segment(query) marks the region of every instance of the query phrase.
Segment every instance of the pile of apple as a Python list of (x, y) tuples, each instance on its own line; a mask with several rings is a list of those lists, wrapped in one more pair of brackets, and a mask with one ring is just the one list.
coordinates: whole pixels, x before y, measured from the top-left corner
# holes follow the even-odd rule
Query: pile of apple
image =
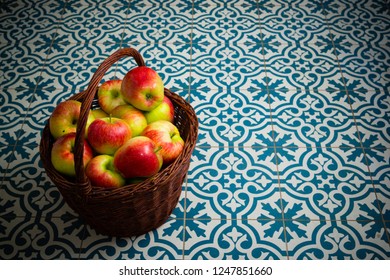
[[(158, 173), (162, 167), (171, 164), (182, 152), (184, 144), (177, 127), (173, 124), (174, 114), (174, 108), (172, 103), (164, 93), (163, 81), (156, 71), (146, 66), (139, 66), (129, 71), (122, 80), (110, 80), (103, 83), (98, 90), (97, 97), (100, 108), (90, 110), (85, 132), (83, 161), (86, 175), (94, 186), (110, 188), (118, 187), (137, 182)], [(81, 102), (73, 100), (67, 100), (59, 104), (54, 110), (49, 120), (50, 131), (55, 140), (52, 148), (51, 159), (54, 168), (59, 172), (68, 176), (75, 176), (75, 169), (73, 149), (75, 144), (76, 129), (81, 107)]]

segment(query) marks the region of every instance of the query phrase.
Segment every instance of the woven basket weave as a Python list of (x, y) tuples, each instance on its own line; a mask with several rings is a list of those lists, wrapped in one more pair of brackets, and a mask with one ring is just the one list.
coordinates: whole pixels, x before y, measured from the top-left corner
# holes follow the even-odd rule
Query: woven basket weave
[(82, 102), (81, 110), (76, 133), (76, 143), (74, 148), (76, 177), (72, 178), (66, 177), (55, 170), (51, 162), (51, 151), (54, 140), (50, 132), (48, 123), (44, 128), (40, 145), (40, 153), (44, 168), (49, 177), (59, 190), (67, 204), (79, 214), (82, 219), (99, 233), (111, 236), (127, 237), (140, 235), (157, 228), (167, 220), (178, 202), (181, 193), (182, 185), (188, 171), (191, 155), (196, 143), (198, 128), (198, 121), (192, 107), (180, 96), (166, 89), (164, 93), (173, 103), (175, 110), (175, 116), (174, 123), (178, 128), (185, 143), (184, 149), (178, 158), (171, 164), (163, 169), (157, 174), (140, 183), (128, 185), (114, 189), (108, 189), (92, 186), (85, 174), (82, 161), (83, 149), (82, 142), (85, 130), (89, 109), (98, 107), (97, 96), (98, 87), (105, 73), (115, 62), (124, 57), (133, 57), (139, 67), (145, 65), (143, 58), (134, 48), (119, 49), (111, 55), (102, 63), (94, 74), (86, 90), (71, 97), (70, 99)]

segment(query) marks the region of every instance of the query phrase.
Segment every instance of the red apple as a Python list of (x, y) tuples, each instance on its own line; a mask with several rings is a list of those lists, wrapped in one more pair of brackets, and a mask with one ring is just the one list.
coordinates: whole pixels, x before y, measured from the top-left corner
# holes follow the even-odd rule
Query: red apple
[(147, 125), (147, 121), (143, 113), (143, 112), (132, 106), (127, 104), (128, 105), (120, 105), (113, 109), (111, 115), (112, 113), (112, 117), (115, 117), (124, 120), (130, 127), (132, 131), (132, 137), (138, 136), (144, 129)]
[(116, 170), (113, 164), (113, 156), (107, 155), (98, 155), (89, 161), (89, 162), (85, 169), (85, 173), (91, 182), (92, 185), (101, 187), (110, 188), (116, 188), (121, 187), (125, 185), (125, 180)]
[(105, 82), (99, 87), (98, 92), (98, 102), (100, 106), (106, 113), (110, 114), (111, 112), (115, 107), (126, 103), (121, 93), (121, 88), (122, 80), (110, 80)]
[(140, 136), (136, 136), (129, 140), (121, 147), (117, 151), (114, 156), (114, 165), (117, 170), (121, 173), (123, 177), (127, 178), (144, 177), (149, 177), (157, 173), (161, 169), (163, 161), (161, 154), (160, 148), (150, 139), (146, 137)]
[[(56, 106), (50, 117), (49, 122), (49, 126), (51, 134), (55, 139), (72, 132), (76, 132), (77, 124), (79, 118), (81, 106), (81, 102), (74, 100), (68, 100), (62, 102)], [(90, 112), (87, 122), (86, 127), (86, 131), (90, 124), (95, 119), (92, 113)]]
[[(55, 169), (59, 172), (65, 175), (71, 176), (75, 176), (75, 169), (74, 156), (73, 149), (74, 151), (76, 133), (69, 133), (59, 138), (54, 142), (51, 153), (51, 161)], [(93, 152), (91, 148), (86, 140), (84, 140), (84, 144), (83, 163), (85, 167), (93, 157)]]
[(144, 112), (145, 117), (148, 123), (151, 123), (155, 121), (161, 120), (165, 120), (171, 122), (173, 122), (174, 118), (174, 107), (172, 103), (168, 97), (164, 95), (164, 98), (161, 104), (151, 111), (147, 112)]
[(163, 120), (150, 123), (144, 130), (141, 135), (149, 138), (155, 142), (157, 146), (161, 146), (161, 151), (164, 165), (170, 164), (179, 156), (182, 151), (184, 147), (184, 142), (180, 135), (180, 133), (176, 126), (168, 121)]
[(128, 140), (132, 137), (130, 128), (126, 122), (120, 119), (116, 118), (108, 117), (94, 120), (89, 127), (88, 132), (88, 140), (90, 144), (97, 153), (104, 154), (113, 155), (119, 147), (120, 147)]
[(134, 68), (127, 73), (123, 79), (122, 84), (121, 90), (123, 97), (126, 102), (143, 111), (150, 111), (152, 110), (162, 103), (164, 96), (164, 87), (163, 82), (161, 78), (156, 71), (146, 66), (141, 66)]

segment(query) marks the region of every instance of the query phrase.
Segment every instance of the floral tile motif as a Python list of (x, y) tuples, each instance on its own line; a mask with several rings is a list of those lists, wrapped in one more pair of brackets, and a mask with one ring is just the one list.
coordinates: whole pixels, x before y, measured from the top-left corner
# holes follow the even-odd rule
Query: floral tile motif
[(0, 245), (1, 243), (0, 258), (4, 259), (78, 259), (81, 242), (80, 238), (75, 231), (75, 224), (68, 221), (57, 218), (53, 219), (48, 219), (36, 217), (27, 218), (16, 217), (11, 220), (7, 220), (1, 217), (0, 232)]
[[(376, 90), (384, 88), (389, 88), (390, 84), (390, 52), (381, 46), (369, 45), (346, 45), (348, 46), (340, 45), (336, 45), (337, 55), (340, 63), (340, 67), (343, 75), (349, 81), (356, 81), (353, 83), (358, 83), (358, 81), (364, 85), (367, 90)], [(340, 48), (342, 48), (343, 52), (339, 52)]]
[(38, 46), (29, 44), (7, 44), (2, 49), (0, 54), (1, 58), (0, 82), (0, 86), (4, 88), (17, 88), (21, 87), (25, 88), (34, 89), (36, 85), (40, 80), (40, 78), (46, 58), (49, 45)]
[(13, 43), (18, 42), (34, 44), (39, 44), (42, 42), (50, 43), (53, 39), (56, 33), (59, 21), (60, 21), (65, 4), (65, 1), (34, 1), (33, 3), (30, 1), (11, 1), (7, 0), (2, 2), (0, 10), (0, 21), (2, 24), (0, 28), (1, 32), (0, 38), (0, 42), (7, 43)]
[(390, 205), (389, 200), (390, 202), (390, 196), (387, 191), (386, 193), (386, 188), (387, 187), (379, 186), (375, 189), (377, 189), (377, 194), (379, 202), (380, 205), (379, 205), (381, 212), (382, 213), (385, 226), (385, 231), (383, 234), (383, 239), (385, 239), (386, 232), (387, 232), (387, 236), (390, 236)]
[(88, 43), (93, 44), (110, 42), (109, 43), (117, 44), (121, 42), (123, 34), (123, 27), (126, 21), (127, 15), (127, 5), (112, 6), (110, 5), (85, 5), (81, 4), (77, 1), (70, 1), (64, 10), (55, 41), (56, 44), (58, 40), (64, 40), (71, 43)]
[(386, 1), (335, 1), (331, 0), (329, 1), (324, 1), (324, 9), (329, 25), (330, 31), (336, 40), (346, 37), (358, 45), (370, 43), (381, 44), (386, 44), (390, 39), (388, 31), (390, 27), (390, 20), (388, 16), (388, 7), (386, 7)]
[(1, 152), (8, 155), (6, 159), (8, 163), (8, 169), (6, 174), (6, 178), (10, 185), (7, 187), (13, 189), (18, 189), (22, 195), (31, 190), (36, 187), (36, 181), (38, 181), (43, 171), (40, 162), (40, 157), (38, 152), (37, 154), (37, 145), (31, 144), (32, 145), (20, 146), (19, 145), (13, 146), (4, 146)]
[(234, 2), (231, 6), (228, 7), (219, 5), (194, 5), (193, 22), (193, 28), (192, 37), (193, 43), (201, 43), (203, 40), (210, 44), (246, 44), (261, 43), (260, 39), (260, 28), (258, 18), (258, 13), (256, 3), (248, 3), (246, 7), (239, 6), (237, 7)]
[[(68, 44), (53, 44), (44, 69), (42, 75), (42, 81), (38, 84), (39, 88), (50, 88), (67, 90), (76, 94), (81, 89), (85, 90), (87, 87), (94, 73), (102, 62), (108, 57), (108, 53), (112, 53), (112, 45), (86, 44)], [(115, 77), (115, 65), (106, 74), (102, 81), (110, 79)], [(119, 45), (117, 45), (115, 49), (119, 49)]]
[(385, 89), (384, 91), (366, 92), (368, 93), (356, 95), (359, 97), (354, 100), (352, 107), (357, 124), (359, 128), (360, 136), (364, 139), (363, 144), (365, 147), (378, 149), (389, 148), (390, 138), (390, 93)]
[(283, 5), (289, 4), (290, 5), (294, 5), (301, 4), (307, 6), (309, 5), (307, 4), (317, 5), (315, 6), (321, 5), (322, 0), (258, 0), (258, 1), (260, 8), (261, 9), (268, 6)]
[(4, 178), (5, 178), (9, 163), (8, 164), (9, 159), (12, 155), (13, 151), (13, 146), (8, 145), (4, 145), (4, 143), (3, 142), (1, 146), (0, 144), (0, 153), (1, 151), (0, 158), (0, 170), (1, 186), (3, 186), (4, 182), (3, 183)]
[(121, 259), (144, 260), (159, 260), (182, 259), (183, 251), (184, 220), (180, 219), (169, 219), (166, 223), (159, 228), (137, 237), (121, 238), (113, 238), (96, 234), (96, 232), (87, 225), (86, 228), (80, 254), (80, 259)]
[(231, 44), (227, 45), (209, 45), (205, 47), (193, 44), (192, 48), (191, 79), (191, 89), (197, 89), (200, 85), (212, 89), (228, 88), (239, 89), (247, 89), (258, 88), (265, 75), (264, 60), (262, 54), (261, 46), (257, 46), (235, 45)]
[[(276, 146), (317, 147), (331, 147), (350, 146), (346, 140), (353, 139), (356, 143), (360, 142), (358, 138), (350, 135), (355, 135), (357, 131), (349, 102), (344, 102), (346, 93), (344, 92), (332, 92), (312, 90), (294, 90), (282, 91), (276, 90), (270, 92), (270, 100), (272, 115), (273, 126), (275, 133), (275, 140)], [(360, 143), (356, 145), (360, 148)]]
[(195, 90), (190, 92), (192, 104), (200, 122), (198, 141), (199, 145), (222, 146), (273, 146), (272, 131), (270, 112), (266, 93), (260, 98), (253, 96), (248, 90), (216, 90), (212, 89), (204, 94)]
[[(292, 89), (298, 88), (303, 89), (312, 89), (325, 90), (332, 85), (333, 82), (341, 80), (341, 74), (337, 64), (337, 57), (335, 56), (331, 45), (325, 45), (321, 46), (311, 45), (301, 43), (285, 44), (277, 43), (279, 44), (264, 44), (264, 58), (266, 62), (266, 75), (270, 81), (282, 80), (283, 86)], [(280, 40), (276, 37), (275, 41)]]
[[(285, 205), (285, 219), (300, 219), (309, 217), (330, 220), (351, 219), (356, 220), (363, 216), (360, 211), (371, 209), (378, 209), (378, 202), (375, 195), (375, 191), (365, 159), (365, 156), (362, 149), (306, 149), (299, 148), (286, 150), (282, 149), (276, 149), (286, 156), (280, 158), (285, 161), (278, 163), (279, 171), (280, 185), (282, 189), (282, 200)], [(288, 205), (295, 199), (300, 208), (306, 213), (298, 214), (295, 211), (290, 213)], [(367, 216), (366, 219), (379, 219), (381, 215), (379, 211), (376, 216)]]
[(191, 44), (192, 14), (192, 3), (183, 3), (182, 5), (174, 3), (169, 4), (164, 1), (161, 6), (150, 2), (144, 5), (139, 5), (132, 1), (128, 16), (128, 19), (125, 25), (123, 37), (123, 43), (136, 45), (141, 44), (155, 44), (159, 43), (182, 44)]
[[(187, 238), (185, 245), (185, 259), (200, 260), (219, 260), (223, 259), (230, 260), (248, 260), (261, 259), (265, 260), (280, 259), (286, 259), (286, 244), (283, 233), (283, 226), (281, 222), (273, 221), (271, 226), (254, 220), (226, 220), (192, 220), (186, 231)], [(190, 225), (197, 225), (196, 227)]]
[(86, 6), (91, 5), (89, 6), (100, 5), (122, 7), (127, 7), (130, 1), (131, 0), (67, 0), (68, 3), (82, 5), (82, 6)]
[[(369, 149), (364, 149), (368, 159), (368, 163), (373, 180), (376, 191), (379, 199), (381, 203), (381, 207), (383, 211), (383, 215), (386, 216), (386, 220), (390, 219), (389, 215), (390, 213), (390, 149), (379, 150)], [(378, 160), (374, 161), (371, 154), (376, 153)]]
[[(312, 221), (306, 225), (304, 234), (298, 238), (291, 239), (288, 244), (289, 259), (308, 260), (381, 260), (389, 258), (389, 244), (387, 240), (383, 240), (383, 223), (371, 221)], [(322, 244), (319, 248), (318, 244)]]
[[(168, 0), (164, 1), (154, 0), (131, 0), (130, 3), (130, 9), (136, 9), (137, 7), (152, 6), (157, 6), (161, 7), (170, 6), (187, 7), (189, 10), (192, 6), (193, 1), (191, 0)], [(124, 0), (119, 0), (122, 1)]]
[[(4, 140), (9, 139), (12, 134), (21, 129), (24, 119), (26, 112), (26, 108), (28, 108), (33, 95), (31, 92), (31, 89), (18, 89), (20, 90), (9, 88), (11, 89), (1, 89), (2, 93), (0, 96), (0, 124), (2, 128), (0, 134), (2, 137), (0, 140), (0, 146), (8, 145), (13, 144)], [(29, 93), (27, 95), (21, 94), (22, 91), (26, 91)]]
[(276, 170), (274, 148), (219, 148), (207, 147), (205, 148), (197, 147), (193, 155), (192, 162), (188, 173), (187, 206), (187, 218), (225, 219), (248, 218), (255, 211), (260, 201), (268, 199), (278, 202), (280, 195), (278, 197), (278, 181), (275, 171)]
[(324, 44), (322, 40), (329, 40), (329, 32), (327, 26), (326, 19), (324, 15), (321, 3), (309, 2), (285, 3), (288, 1), (283, 1), (282, 5), (279, 4), (271, 5), (272, 4), (260, 6), (260, 18), (262, 38), (265, 43), (274, 44), (278, 43), (285, 44), (297, 43), (312, 44)]
[(229, 7), (233, 6), (236, 7), (240, 7), (243, 9), (254, 6), (256, 6), (257, 2), (256, 0), (215, 0), (205, 1), (199, 0), (195, 0), (193, 1), (195, 6), (222, 6)]

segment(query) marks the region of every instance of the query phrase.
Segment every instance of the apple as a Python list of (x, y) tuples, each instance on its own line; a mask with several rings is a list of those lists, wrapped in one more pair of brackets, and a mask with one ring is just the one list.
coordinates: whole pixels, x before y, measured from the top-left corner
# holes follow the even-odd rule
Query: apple
[(111, 113), (113, 117), (121, 119), (125, 121), (130, 127), (132, 131), (132, 137), (138, 136), (144, 129), (147, 125), (147, 121), (143, 113), (143, 112), (132, 106), (127, 104), (128, 105), (120, 105), (113, 109)]
[(168, 97), (164, 95), (164, 98), (161, 104), (159, 105), (154, 109), (152, 111), (144, 112), (145, 117), (148, 123), (151, 123), (155, 121), (161, 120), (165, 120), (171, 122), (173, 122), (174, 118), (174, 107), (172, 103)]
[(124, 104), (126, 104), (125, 100), (123, 98), (121, 91), (122, 80), (110, 80), (105, 82), (99, 87), (98, 92), (98, 102), (100, 106), (106, 113), (110, 114), (113, 109), (117, 106)]
[(142, 136), (136, 136), (129, 140), (121, 147), (117, 150), (114, 156), (114, 166), (126, 179), (130, 178), (143, 177), (149, 177), (157, 173), (161, 169), (163, 161), (161, 153), (161, 148), (156, 145), (152, 140), (146, 137)]
[(94, 109), (91, 111), (95, 119), (109, 117), (109, 113), (108, 115), (103, 109), (99, 108), (98, 109)]
[[(55, 169), (62, 174), (74, 177), (75, 176), (74, 149), (75, 143), (76, 133), (73, 132), (60, 137), (54, 142), (51, 153), (51, 161)], [(86, 140), (84, 141), (83, 163), (85, 167), (93, 157), (93, 151), (92, 149)]]
[[(50, 117), (49, 122), (49, 126), (51, 134), (55, 139), (57, 139), (62, 136), (72, 132), (76, 132), (77, 124), (79, 118), (81, 106), (81, 102), (74, 100), (68, 100), (62, 102), (56, 106)], [(86, 126), (86, 131), (89, 126), (95, 118), (90, 111)]]
[(125, 185), (125, 180), (116, 170), (113, 164), (113, 156), (107, 155), (98, 155), (91, 159), (85, 169), (85, 173), (91, 182), (92, 185), (107, 188), (116, 188), (121, 187)]
[(156, 121), (149, 124), (148, 125), (141, 134), (141, 135), (149, 138), (154, 141), (156, 145), (162, 147), (161, 152), (163, 159), (164, 166), (171, 163), (179, 156), (182, 151), (184, 147), (184, 142), (180, 135), (178, 128), (172, 123), (164, 120), (159, 120), (161, 121)]
[(101, 154), (113, 155), (119, 147), (120, 147), (128, 140), (132, 137), (131, 130), (127, 123), (123, 120), (116, 118), (108, 117), (94, 120), (89, 127), (88, 132), (88, 140), (93, 149), (97, 152)]
[(150, 111), (152, 110), (162, 103), (164, 96), (164, 85), (162, 80), (158, 73), (151, 68), (144, 66), (139, 66), (129, 71), (124, 77), (122, 83), (121, 90), (123, 98), (126, 102), (143, 111)]

